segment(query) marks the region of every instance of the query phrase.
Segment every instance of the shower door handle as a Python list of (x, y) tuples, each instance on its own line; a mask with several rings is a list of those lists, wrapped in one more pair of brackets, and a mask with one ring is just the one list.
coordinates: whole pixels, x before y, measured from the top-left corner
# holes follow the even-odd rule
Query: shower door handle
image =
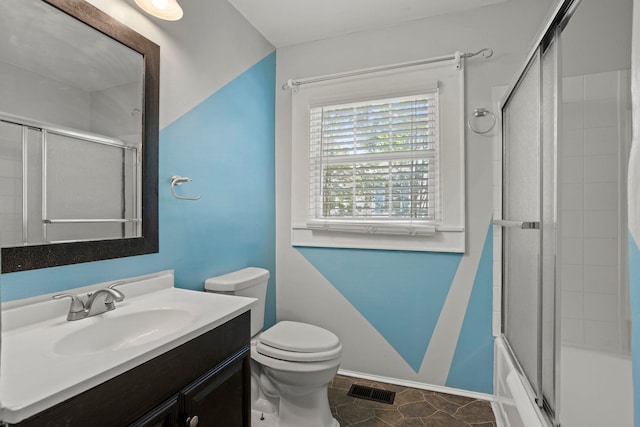
[(493, 224), (499, 226), (507, 228), (531, 229), (540, 229), (540, 221), (527, 221), (505, 220), (493, 220)]

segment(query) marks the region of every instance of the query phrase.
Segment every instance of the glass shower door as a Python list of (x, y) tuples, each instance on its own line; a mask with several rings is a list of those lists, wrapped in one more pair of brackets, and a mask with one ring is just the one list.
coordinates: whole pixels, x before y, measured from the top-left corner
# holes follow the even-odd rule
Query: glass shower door
[(529, 64), (518, 85), (503, 107), (503, 220), (497, 223), (503, 227), (503, 334), (510, 349), (531, 386), (535, 398), (541, 397), (541, 356), (540, 293), (541, 273), (540, 259), (541, 239), (539, 230), (540, 218), (540, 193), (541, 189), (540, 168), (541, 136), (541, 51), (537, 52)]
[(539, 47), (517, 85), (503, 106), (503, 221), (495, 221), (503, 227), (503, 335), (508, 346), (530, 386), (531, 396), (552, 420), (556, 420), (557, 358), (556, 282), (557, 222), (557, 175), (558, 95), (560, 88), (558, 68), (558, 46), (559, 34), (555, 34), (552, 38)]

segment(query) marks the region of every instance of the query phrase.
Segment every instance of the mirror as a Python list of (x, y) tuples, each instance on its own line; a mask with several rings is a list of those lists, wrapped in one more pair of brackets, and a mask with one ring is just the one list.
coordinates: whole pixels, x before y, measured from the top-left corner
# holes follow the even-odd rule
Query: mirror
[(158, 252), (158, 215), (157, 211), (159, 47), (83, 0), (3, 0), (0, 4), (0, 245), (2, 249), (2, 273), (12, 272)]

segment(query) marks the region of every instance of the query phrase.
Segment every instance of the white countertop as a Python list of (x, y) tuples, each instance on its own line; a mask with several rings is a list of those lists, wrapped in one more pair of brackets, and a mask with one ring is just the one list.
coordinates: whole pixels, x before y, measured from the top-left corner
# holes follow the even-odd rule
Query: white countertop
[[(81, 393), (164, 353), (218, 326), (251, 309), (255, 299), (173, 288), (173, 272), (164, 272), (154, 277), (132, 282), (118, 287), (125, 295), (125, 300), (116, 304), (117, 309), (92, 317), (75, 321), (67, 321), (66, 317), (70, 303), (70, 299), (54, 300), (48, 299), (28, 305), (2, 307), (2, 356), (0, 368), (0, 419), (5, 422), (16, 423)], [(98, 322), (147, 310), (164, 310), (169, 309), (189, 313), (172, 332), (161, 331), (157, 338), (138, 340), (135, 344), (93, 353), (77, 354), (73, 352), (62, 354), (56, 350), (60, 340)]]

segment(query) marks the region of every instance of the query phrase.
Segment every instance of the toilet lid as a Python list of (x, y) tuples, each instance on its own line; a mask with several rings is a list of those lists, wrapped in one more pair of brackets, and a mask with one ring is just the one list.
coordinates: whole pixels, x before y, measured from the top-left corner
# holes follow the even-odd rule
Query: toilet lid
[(342, 349), (339, 339), (336, 335), (320, 327), (303, 323), (290, 321), (282, 321), (270, 328), (259, 336), (259, 342), (256, 348), (258, 352), (266, 356), (289, 361), (319, 361), (330, 360), (339, 356)]

